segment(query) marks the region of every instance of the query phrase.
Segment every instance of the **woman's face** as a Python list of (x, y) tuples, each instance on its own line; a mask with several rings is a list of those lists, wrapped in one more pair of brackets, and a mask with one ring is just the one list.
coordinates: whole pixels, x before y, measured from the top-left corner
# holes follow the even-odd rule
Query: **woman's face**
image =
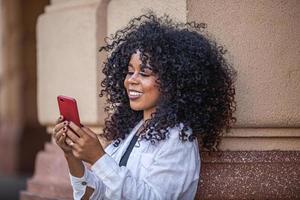
[(140, 68), (142, 63), (140, 59), (140, 52), (138, 51), (132, 55), (128, 65), (128, 71), (124, 83), (130, 102), (130, 108), (137, 111), (144, 110), (144, 121), (145, 119), (145, 114), (149, 119), (152, 112), (155, 111), (156, 106), (157, 106), (160, 95), (159, 89), (159, 85), (156, 83), (157, 77), (152, 71), (150, 67), (146, 67), (143, 69)]

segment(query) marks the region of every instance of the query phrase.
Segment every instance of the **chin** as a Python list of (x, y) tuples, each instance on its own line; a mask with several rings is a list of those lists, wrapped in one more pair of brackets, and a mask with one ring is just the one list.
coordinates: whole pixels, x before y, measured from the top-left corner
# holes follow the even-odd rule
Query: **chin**
[(130, 104), (130, 108), (135, 111), (142, 111), (144, 109), (136, 106), (131, 106)]
[(130, 108), (135, 111), (139, 111), (144, 109), (140, 107), (142, 106), (139, 106), (134, 103), (130, 103)]

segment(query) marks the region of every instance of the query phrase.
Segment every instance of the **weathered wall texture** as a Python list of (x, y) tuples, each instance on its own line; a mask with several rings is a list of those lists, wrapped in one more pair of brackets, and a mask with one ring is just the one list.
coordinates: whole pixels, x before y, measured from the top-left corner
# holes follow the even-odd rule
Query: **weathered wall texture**
[[(59, 1), (51, 1), (51, 4), (45, 8), (45, 13), (40, 16), (37, 24), (38, 80), (38, 116), (40, 123), (48, 127), (48, 133), (44, 132), (45, 135), (52, 132), (52, 127), (59, 115), (56, 97), (61, 94), (74, 97), (78, 100), (79, 112), (85, 110), (80, 114), (82, 124), (97, 126), (98, 130), (104, 118), (102, 114), (103, 108), (103, 102), (98, 98), (101, 77), (100, 74), (99, 62), (103, 59), (104, 55), (99, 55), (98, 49), (103, 43), (103, 39), (106, 35), (106, 13), (108, 0), (86, 0), (82, 1), (76, 0), (61, 0)], [(45, 150), (39, 153), (36, 159), (36, 169), (33, 178), (28, 181), (27, 186), (27, 190), (22, 192), (21, 199), (72, 199), (72, 192), (69, 181), (67, 165), (61, 150), (52, 142), (45, 145)], [(49, 160), (52, 162), (49, 166)]]
[[(3, 0), (0, 0), (0, 17), (1, 15), (0, 22), (0, 44), (4, 44), (3, 43), (4, 37), (3, 32), (4, 34), (3, 25), (4, 27), (3, 23), (4, 21), (3, 19), (4, 15), (3, 10)], [(2, 45), (0, 47), (0, 80), (3, 79), (3, 73), (4, 69), (3, 56), (4, 50)], [(1, 108), (0, 110), (2, 110), (2, 107), (5, 105), (2, 103), (0, 103)], [(1, 100), (0, 102), (3, 102), (2, 97), (2, 95), (0, 95), (0, 100)], [(2, 115), (2, 114), (0, 115), (1, 117)]]
[(300, 20), (300, 2), (296, 0), (292, 0), (282, 1), (278, 0), (252, 1), (242, 1), (234, 0), (230, 1), (222, 0), (203, 1), (195, 0), (188, 0), (188, 6), (187, 17), (189, 21), (193, 20), (208, 23), (208, 29), (230, 52), (230, 58), (238, 72), (237, 89), (237, 98), (238, 104), (237, 117), (238, 121), (237, 126), (244, 127), (300, 127), (300, 43), (299, 36), (300, 28), (299, 24)]
[(129, 20), (135, 17), (145, 13), (150, 9), (154, 11), (158, 14), (162, 14), (166, 13), (177, 21), (186, 22), (186, 13), (187, 5), (186, 0), (163, 0), (165, 1), (157, 0), (150, 0), (152, 1), (146, 0), (111, 0), (108, 7), (107, 18), (108, 21), (107, 26), (108, 34), (112, 34), (119, 29), (128, 24)]
[(0, 172), (7, 175), (13, 174), (32, 173), (36, 153), (43, 147), (43, 143), (47, 140), (48, 136), (40, 133), (45, 130), (38, 122), (37, 117), (36, 92), (36, 67), (35, 34), (36, 18), (42, 11), (44, 6), (48, 0), (39, 1), (33, 4), (31, 0), (24, 2), (17, 0), (11, 1), (1, 1), (1, 44), (0, 51), (1, 59), (0, 72), (1, 70), (0, 83)]
[(38, 110), (39, 119), (42, 124), (53, 124), (59, 115), (56, 97), (59, 95), (71, 96), (77, 99), (81, 120), (85, 124), (94, 124), (99, 123), (98, 113), (99, 109), (98, 97), (100, 84), (99, 79), (99, 72), (97, 64), (99, 57), (98, 51), (100, 38), (97, 33), (98, 29), (98, 20), (102, 20), (104, 24), (103, 18), (97, 19), (97, 3), (102, 1), (88, 0), (90, 1), (66, 1), (58, 2), (46, 8), (46, 13), (40, 16), (37, 27), (38, 37)]
[(300, 2), (295, 0), (285, 1), (274, 0), (258, 1), (234, 1), (216, 0), (210, 1), (188, 0), (187, 20), (208, 23), (208, 31), (222, 44), (229, 50), (228, 58), (238, 73), (236, 85), (237, 91), (236, 97), (238, 106), (236, 115), (238, 123), (230, 133), (225, 135), (220, 146), (223, 151), (222, 156), (202, 154), (202, 178), (198, 194), (200, 199), (298, 199), (300, 188), (299, 152), (300, 148), (300, 43), (299, 33), (300, 29)]
[(300, 131), (299, 127), (300, 117), (300, 58), (299, 54), (300, 44), (299, 35), (300, 27), (298, 26), (300, 19), (300, 5), (298, 1), (201, 1), (188, 0), (187, 20), (192, 21), (204, 22), (208, 24), (208, 32), (212, 34), (217, 40), (229, 50), (227, 57), (237, 71), (238, 75), (236, 84), (237, 88), (236, 98), (238, 103), (236, 116), (237, 122), (235, 129), (230, 134), (226, 135), (221, 145), (221, 149), (226, 150), (300, 150)]
[[(21, 40), (22, 32), (20, 19), (20, 6), (17, 1), (3, 2), (1, 4), (2, 35), (1, 42), (1, 53), (2, 55), (1, 64), (0, 97), (1, 95), (0, 108), (0, 156), (1, 160), (0, 165), (0, 170), (8, 174), (15, 174), (17, 167), (18, 157), (17, 159), (18, 147), (17, 147), (21, 132), (23, 115), (23, 111), (21, 97), (22, 88), (21, 84), (22, 79), (21, 64)], [(13, 30), (14, 34), (10, 34)]]

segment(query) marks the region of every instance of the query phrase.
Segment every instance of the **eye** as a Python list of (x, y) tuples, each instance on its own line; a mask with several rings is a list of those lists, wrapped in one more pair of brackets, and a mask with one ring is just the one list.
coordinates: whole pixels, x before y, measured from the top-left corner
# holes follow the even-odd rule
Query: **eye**
[(150, 75), (150, 74), (143, 72), (139, 73), (144, 77), (149, 77)]
[(127, 71), (127, 75), (133, 75), (135, 73), (133, 72)]
[(152, 75), (153, 71), (152, 70), (148, 68), (145, 68), (141, 70), (140, 74), (145, 77), (148, 77)]

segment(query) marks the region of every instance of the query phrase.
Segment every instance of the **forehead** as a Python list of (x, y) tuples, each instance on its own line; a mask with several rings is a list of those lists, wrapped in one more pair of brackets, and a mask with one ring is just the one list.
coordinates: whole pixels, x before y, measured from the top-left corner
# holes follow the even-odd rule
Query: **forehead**
[(132, 54), (130, 59), (129, 64), (134, 65), (140, 65), (142, 62), (140, 56), (140, 52), (137, 52)]
[(144, 56), (141, 52), (137, 50), (136, 52), (132, 54), (130, 59), (129, 62), (128, 67), (137, 68), (135, 67), (142, 68), (147, 68), (152, 69), (152, 68), (149, 64), (149, 58), (148, 56)]

